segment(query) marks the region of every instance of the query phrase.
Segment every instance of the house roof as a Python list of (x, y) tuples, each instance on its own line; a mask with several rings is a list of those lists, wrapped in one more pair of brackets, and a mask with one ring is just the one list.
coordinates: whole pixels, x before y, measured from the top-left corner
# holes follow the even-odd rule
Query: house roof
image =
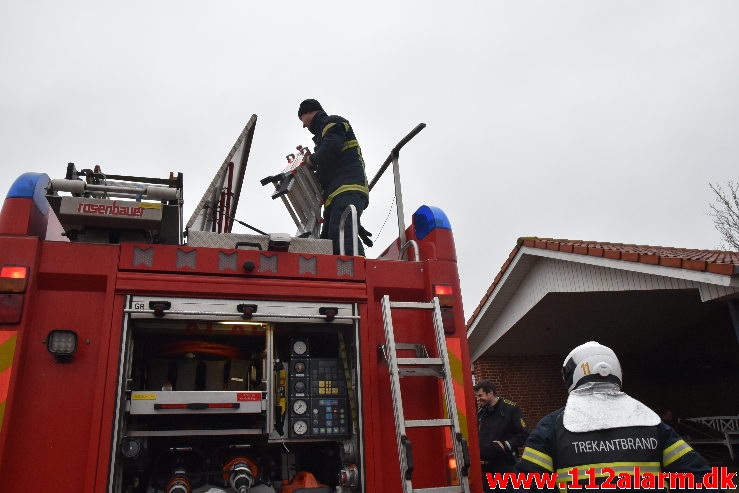
[(512, 251), (496, 276), (467, 323), (468, 328), (480, 312), (495, 289), (516, 255), (522, 247), (528, 247), (603, 258), (697, 271), (730, 276), (739, 275), (739, 252), (691, 249), (655, 246), (560, 239), (526, 237), (518, 239), (517, 244)]

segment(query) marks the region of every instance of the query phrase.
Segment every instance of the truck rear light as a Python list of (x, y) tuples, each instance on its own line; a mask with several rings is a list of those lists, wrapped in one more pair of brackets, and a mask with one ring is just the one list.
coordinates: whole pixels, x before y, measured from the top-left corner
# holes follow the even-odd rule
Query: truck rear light
[(21, 320), (24, 298), (24, 294), (0, 294), (0, 324), (18, 324)]
[(438, 285), (434, 285), (434, 294), (438, 296), (443, 295), (452, 295), (453, 293), (453, 289), (451, 285), (441, 284), (436, 284)]
[(453, 308), (449, 307), (441, 307), (441, 315), (443, 328), (445, 333), (449, 334), (456, 332), (455, 315)]
[(449, 484), (452, 486), (460, 485), (459, 480), (457, 462), (455, 457), (451, 452), (447, 458), (447, 469)]
[(76, 350), (78, 337), (74, 331), (68, 330), (52, 330), (47, 337), (47, 350), (54, 355), (56, 361), (61, 363), (70, 362), (73, 354)]
[(0, 277), (7, 278), (26, 278), (27, 274), (28, 268), (24, 266), (3, 266), (0, 270)]
[(28, 267), (24, 266), (8, 265), (0, 267), (0, 292), (5, 293), (24, 293), (26, 288), (28, 275)]
[(433, 284), (433, 290), (434, 296), (439, 299), (439, 303), (441, 307), (450, 307), (454, 306), (454, 291), (452, 286), (447, 284)]

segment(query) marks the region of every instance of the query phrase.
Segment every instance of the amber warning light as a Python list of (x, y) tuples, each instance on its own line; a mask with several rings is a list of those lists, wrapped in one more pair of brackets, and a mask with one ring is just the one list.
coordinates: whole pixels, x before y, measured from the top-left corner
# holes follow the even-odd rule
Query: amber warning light
[(22, 313), (24, 297), (24, 293), (26, 289), (28, 274), (28, 267), (24, 266), (10, 265), (5, 265), (0, 267), (0, 324), (16, 324), (20, 323)]
[(443, 284), (434, 284), (433, 287), (434, 296), (439, 299), (439, 303), (441, 307), (451, 307), (455, 304), (453, 298), (454, 292), (452, 285)]
[(453, 309), (454, 305), (454, 290), (452, 286), (447, 284), (435, 284), (433, 287), (434, 296), (438, 298), (439, 304), (441, 308), (441, 314), (444, 331), (447, 334), (455, 333), (456, 328), (454, 318), (454, 313)]
[(447, 470), (448, 478), (450, 485), (454, 486), (459, 485), (459, 478), (456, 459), (453, 454), (449, 454), (447, 458)]
[(434, 285), (434, 293), (436, 296), (447, 295), (452, 295), (453, 293), (453, 289), (451, 285)]
[(0, 277), (5, 278), (23, 279), (26, 278), (28, 268), (24, 266), (3, 266), (0, 270)]
[(28, 267), (24, 266), (5, 265), (0, 268), (0, 292), (5, 293), (22, 293), (25, 291), (28, 274)]

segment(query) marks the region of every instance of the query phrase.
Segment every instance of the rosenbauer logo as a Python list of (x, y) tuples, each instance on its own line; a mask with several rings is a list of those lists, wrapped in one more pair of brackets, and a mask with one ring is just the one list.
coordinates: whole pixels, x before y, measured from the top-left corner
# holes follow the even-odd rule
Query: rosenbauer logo
[(98, 204), (82, 203), (78, 204), (77, 212), (79, 213), (103, 215), (107, 215), (133, 217), (139, 217), (143, 216), (145, 209), (141, 207), (125, 206), (118, 206), (116, 200), (111, 204)]

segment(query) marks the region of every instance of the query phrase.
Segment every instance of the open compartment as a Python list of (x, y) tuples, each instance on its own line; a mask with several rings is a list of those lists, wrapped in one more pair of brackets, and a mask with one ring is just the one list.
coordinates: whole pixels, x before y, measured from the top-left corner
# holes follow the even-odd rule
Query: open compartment
[[(327, 318), (322, 306), (312, 303), (129, 297), (124, 318), (124, 349), (121, 360), (116, 424), (114, 434), (109, 493), (289, 492), (299, 489), (308, 492), (360, 491), (361, 485), (361, 426), (356, 307), (349, 304), (329, 307), (335, 311)], [(245, 305), (252, 313), (243, 315)]]

